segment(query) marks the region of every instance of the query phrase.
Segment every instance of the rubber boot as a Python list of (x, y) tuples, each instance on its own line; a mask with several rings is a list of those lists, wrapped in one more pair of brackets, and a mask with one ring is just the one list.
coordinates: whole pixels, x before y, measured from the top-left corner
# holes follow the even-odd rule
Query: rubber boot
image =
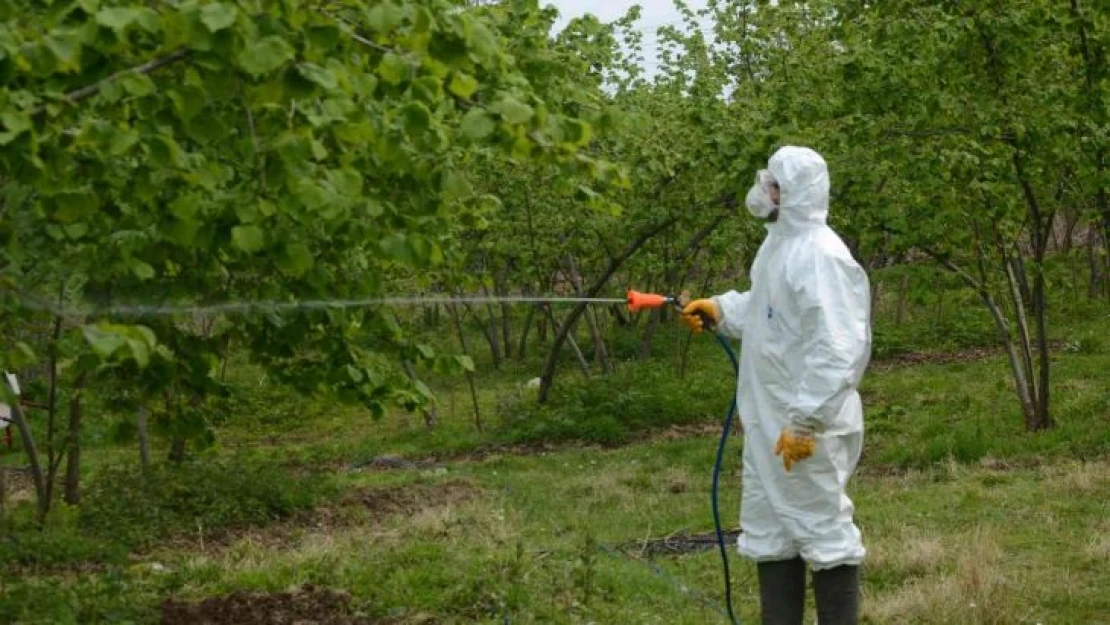
[(860, 599), (860, 576), (859, 566), (845, 565), (826, 570), (813, 572), (813, 585), (818, 617), (818, 625), (857, 625)]
[(804, 561), (799, 557), (789, 560), (758, 563), (757, 567), (759, 581), (762, 625), (803, 625), (806, 585), (806, 569)]

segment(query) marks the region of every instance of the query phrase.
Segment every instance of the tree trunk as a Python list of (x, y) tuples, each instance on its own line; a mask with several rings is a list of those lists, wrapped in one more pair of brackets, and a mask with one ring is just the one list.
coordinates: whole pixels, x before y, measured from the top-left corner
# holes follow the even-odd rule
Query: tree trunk
[(945, 297), (947, 289), (942, 284), (941, 287), (937, 294), (937, 303), (935, 315), (935, 322), (938, 326), (943, 323)]
[(623, 328), (629, 326), (629, 321), (628, 317), (625, 313), (625, 305), (615, 305), (607, 307), (607, 309), (615, 320), (618, 326)]
[(70, 409), (67, 442), (66, 474), (64, 490), (64, 499), (67, 504), (76, 505), (80, 503), (80, 437), (82, 410), (81, 400), (83, 384), (75, 386), (70, 402)]
[(1035, 421), (1028, 425), (1028, 429), (1035, 431), (1052, 428), (1054, 424), (1050, 411), (1050, 373), (1051, 357), (1049, 350), (1047, 323), (1047, 301), (1045, 280), (1043, 266), (1039, 267), (1034, 277), (1034, 310), (1036, 319), (1039, 365), (1038, 401)]
[(18, 397), (15, 393), (16, 389), (5, 378), (5, 383), (9, 385), (14, 398), (10, 408), (12, 422), (19, 432), (24, 450), (28, 457), (32, 478), (35, 488), (40, 518), (44, 519), (49, 507), (45, 477), (42, 467), (38, 450)]
[[(572, 332), (567, 335), (566, 339), (569, 344), (583, 374), (587, 378), (591, 378), (589, 362), (585, 358)], [(555, 318), (552, 310), (550, 306), (545, 306), (543, 310), (547, 316), (553, 328), (559, 328), (560, 326), (558, 322)]]
[(977, 293), (993, 318), (1002, 343), (1006, 351), (1023, 415), (1027, 423), (1036, 416), (1035, 390), (1030, 377), (1025, 374), (1025, 370), (1014, 346), (1009, 322), (985, 285), (942, 255), (938, 255), (933, 250), (924, 250), (944, 267), (958, 276)]
[(46, 504), (42, 512), (43, 521), (48, 513), (54, 499), (57, 472), (63, 455), (57, 445), (56, 426), (57, 415), (58, 369), (57, 362), (58, 350), (62, 321), (61, 317), (56, 317), (54, 322), (48, 362), (48, 382), (49, 386), (47, 404), (47, 432), (46, 436), (47, 456), (46, 489)]
[(898, 305), (896, 316), (896, 324), (901, 325), (905, 319), (907, 310), (910, 279), (909, 274), (903, 274), (899, 290)]
[[(594, 345), (595, 359), (601, 366), (603, 373), (608, 374), (613, 371), (602, 337), (595, 312), (594, 307), (586, 307), (585, 314), (588, 328)], [(568, 253), (567, 258), (568, 267), (573, 285), (576, 293), (579, 297), (586, 297), (583, 287), (583, 282), (574, 257)]]
[(654, 310), (649, 314), (651, 315), (642, 335), (640, 340), (638, 352), (640, 360), (645, 360), (650, 358), (653, 338), (656, 331), (661, 324), (663, 319), (663, 310)]
[[(488, 316), (487, 320), (483, 323), (480, 316), (475, 312), (475, 317), (482, 326), (482, 332), (488, 343), (491, 351), (492, 362), (494, 369), (499, 370), (502, 362), (502, 356), (498, 334), (496, 315), (494, 313), (494, 308), (490, 303), (485, 306)], [(486, 296), (490, 295), (488, 288), (483, 285), (483, 291)]]
[[(707, 223), (692, 236), (685, 244), (682, 249), (668, 266), (663, 279), (667, 294), (674, 294), (682, 285), (685, 275), (689, 273), (696, 264), (696, 257), (702, 243), (714, 230), (727, 220), (731, 213), (721, 213)], [(654, 336), (661, 324), (667, 320), (667, 309), (659, 309), (651, 314), (639, 346), (639, 355), (642, 360), (650, 357), (652, 341)], [(681, 264), (690, 258), (688, 266), (682, 269)], [(708, 283), (703, 288), (703, 293), (708, 287)]]
[[(549, 396), (562, 345), (566, 340), (578, 319), (584, 312), (587, 302), (580, 302), (572, 310), (568, 317), (560, 328), (550, 351), (541, 376), (541, 382), (538, 400), (541, 404), (546, 402)], [(677, 221), (677, 217), (672, 217), (644, 231), (616, 257), (611, 260), (607, 268), (591, 286), (587, 292), (586, 297), (595, 297), (624, 262), (633, 255), (650, 239), (668, 228)]]
[(520, 341), (517, 352), (517, 359), (522, 362), (527, 358), (527, 343), (531, 328), (534, 321), (537, 306), (529, 306), (527, 314), (522, 328)]
[(1036, 321), (1039, 358), (1039, 378), (1035, 420), (1031, 423), (1027, 423), (1027, 428), (1032, 431), (1047, 429), (1053, 426), (1050, 410), (1050, 357), (1048, 344), (1046, 280), (1044, 274), (1044, 260), (1046, 256), (1048, 244), (1048, 236), (1054, 220), (1054, 214), (1051, 210), (1046, 214), (1042, 209), (1031, 184), (1024, 173), (1022, 151), (1014, 144), (1013, 162), (1015, 173), (1021, 186), (1028, 210), (1031, 223), (1031, 231), (1035, 262), (1037, 263), (1031, 300)]
[(871, 290), (871, 299), (870, 303), (871, 313), (873, 318), (878, 316), (878, 309), (882, 299), (882, 295), (884, 288), (884, 282), (872, 281), (873, 287)]
[[(473, 416), (476, 430), (482, 432), (482, 424), (478, 396), (474, 379), (473, 373), (467, 370), (465, 373), (473, 405)], [(469, 357), (470, 351), (464, 334), (460, 316), (456, 305), (452, 304), (447, 307), (458, 338), (463, 354)]]
[(1013, 265), (1012, 270), (1016, 278), (1022, 301), (1028, 303), (1032, 302), (1032, 295), (1029, 286), (1024, 261), (1019, 253), (1009, 257), (1009, 262)]
[[(1017, 279), (1014, 274), (1014, 264), (1009, 262), (1009, 259), (1004, 256), (1004, 263), (1006, 267), (1007, 280), (1011, 291), (1011, 296), (1016, 313), (1019, 333), (1019, 343), (1022, 353), (1022, 363), (1027, 381), (1034, 382), (1034, 377), (1031, 336), (1025, 312), (1026, 304), (1022, 298)], [(1035, 384), (1030, 384), (1031, 396), (1036, 398), (1037, 392)], [(1033, 416), (1031, 412), (1027, 417)]]
[(139, 448), (140, 464), (144, 471), (148, 468), (150, 463), (148, 435), (148, 409), (145, 405), (141, 405), (138, 409), (137, 420), (137, 432)]
[[(1080, 55), (1084, 62), (1084, 72), (1085, 88), (1082, 92), (1086, 95), (1091, 117), (1097, 127), (1105, 127), (1106, 119), (1106, 104), (1102, 99), (1099, 84), (1105, 81), (1108, 65), (1106, 61), (1106, 49), (1097, 37), (1093, 43), (1088, 34), (1088, 19), (1093, 27), (1096, 23), (1093, 17), (1088, 17), (1085, 11), (1080, 8), (1078, 0), (1070, 0), (1071, 13), (1078, 30)], [(1104, 145), (1098, 144), (1094, 152), (1095, 178), (1098, 182), (1095, 200), (1098, 213), (1101, 219), (1103, 243), (1107, 252), (1103, 270), (1103, 278), (1106, 288), (1106, 295), (1110, 298), (1110, 194), (1105, 183), (1107, 167), (1107, 152)]]
[(511, 318), (511, 306), (506, 302), (502, 302), (500, 306), (501, 310), (501, 314), (503, 347), (503, 354), (506, 361), (512, 357), (512, 341)]
[(169, 452), (167, 457), (169, 462), (176, 463), (180, 463), (185, 460), (186, 452), (186, 439), (183, 437), (177, 436), (172, 438)]
[(1103, 287), (1103, 282), (1109, 277), (1103, 275), (1103, 269), (1098, 254), (1099, 238), (1097, 224), (1093, 223), (1088, 234), (1087, 249), (1090, 278), (1088, 289), (1088, 295), (1089, 299), (1095, 299), (1099, 297)]

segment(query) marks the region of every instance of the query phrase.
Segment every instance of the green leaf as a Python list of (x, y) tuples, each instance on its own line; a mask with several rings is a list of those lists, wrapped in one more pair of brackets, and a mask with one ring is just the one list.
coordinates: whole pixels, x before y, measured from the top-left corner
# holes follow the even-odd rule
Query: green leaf
[(109, 28), (118, 33), (141, 19), (143, 9), (131, 7), (113, 7), (102, 9), (96, 13), (96, 22), (100, 25)]
[(424, 76), (412, 83), (412, 93), (419, 99), (433, 106), (437, 106), (443, 96), (441, 80), (431, 76)]
[(109, 153), (113, 156), (121, 156), (133, 147), (139, 141), (140, 137), (138, 133), (130, 129), (121, 129), (113, 127), (109, 138), (108, 147)]
[(132, 258), (127, 262), (132, 273), (138, 278), (143, 281), (152, 279), (155, 275), (155, 268), (148, 263), (139, 259)]
[(353, 80), (353, 84), (356, 94), (365, 97), (372, 97), (376, 89), (378, 83), (378, 79), (374, 74), (355, 74)]
[(23, 114), (10, 112), (5, 112), (0, 115), (0, 120), (4, 125), (6, 131), (0, 134), (0, 145), (7, 145), (23, 133), (31, 129), (31, 121), (29, 116)]
[(327, 90), (335, 89), (338, 85), (338, 81), (333, 73), (325, 68), (309, 63), (302, 63), (297, 66), (298, 73), (308, 80)]
[(492, 112), (500, 114), (505, 121), (511, 124), (523, 124), (529, 121), (534, 114), (534, 109), (529, 106), (510, 96), (508, 96), (495, 103), (490, 109)]
[(346, 198), (353, 199), (360, 198), (362, 194), (363, 176), (357, 170), (350, 168), (344, 168), (337, 170), (331, 170), (327, 172), (326, 177), (329, 182), (336, 193)]
[(82, 333), (86, 341), (96, 354), (105, 360), (111, 358), (113, 354), (125, 345), (125, 339), (119, 332), (111, 330), (111, 326), (86, 325), (82, 329)]
[(410, 236), (409, 241), (415, 260), (415, 266), (422, 267), (433, 265), (437, 265), (443, 262), (444, 258), (441, 248), (433, 241), (425, 237), (419, 236)]
[(339, 28), (330, 24), (322, 24), (313, 26), (308, 29), (308, 39), (311, 46), (321, 53), (326, 53), (330, 51), (338, 45), (340, 38), (341, 32)]
[(167, 135), (158, 135), (146, 144), (151, 163), (161, 167), (181, 167), (184, 163), (184, 153), (177, 142), (171, 137)]
[(302, 277), (314, 264), (314, 259), (309, 249), (304, 243), (298, 242), (284, 244), (282, 254), (278, 255), (275, 261), (278, 267), (283, 271), (295, 277)]
[(184, 220), (190, 220), (196, 215), (200, 207), (201, 198), (197, 195), (192, 193), (188, 193), (178, 196), (169, 206), (170, 212), (179, 219)]
[(410, 241), (404, 234), (396, 233), (388, 236), (380, 240), (379, 245), (382, 250), (388, 257), (401, 263), (412, 266), (416, 265), (417, 261), (416, 254)]
[(470, 31), (468, 34), (468, 46), (471, 50), (472, 56), (476, 57), (479, 62), (486, 62), (491, 61), (496, 54), (498, 49), (496, 37), (491, 31), (482, 24), (478, 22), (472, 22), (470, 25)]
[(294, 51), (290, 44), (282, 38), (275, 35), (271, 35), (261, 39), (250, 42), (239, 56), (238, 63), (243, 70), (256, 77), (264, 75), (274, 71), (293, 58)]
[(125, 92), (133, 96), (140, 97), (147, 96), (155, 91), (155, 87), (153, 82), (150, 77), (144, 74), (130, 73), (122, 77), (119, 81)]
[(391, 0), (386, 0), (378, 2), (366, 12), (366, 21), (369, 27), (375, 32), (379, 34), (388, 34), (402, 22), (404, 18), (404, 11)]
[(355, 383), (361, 383), (365, 377), (362, 371), (358, 368), (351, 365), (346, 365), (344, 368), (350, 380)]
[(54, 219), (64, 224), (72, 223), (90, 215), (98, 210), (100, 205), (99, 199), (95, 193), (87, 190), (61, 192), (51, 196), (55, 209), (52, 215)]
[(405, 106), (402, 112), (405, 133), (411, 136), (421, 135), (428, 130), (431, 122), (431, 114), (427, 107), (423, 104), (418, 102), (411, 102)]
[(410, 70), (410, 65), (408, 61), (402, 57), (392, 52), (385, 54), (378, 66), (378, 75), (389, 84), (398, 85), (405, 81), (409, 78)]
[(564, 127), (567, 139), (570, 143), (576, 146), (583, 146), (590, 142), (592, 135), (591, 128), (587, 122), (575, 119), (569, 119), (564, 122)]
[(467, 198), (473, 194), (473, 190), (466, 177), (455, 171), (448, 171), (443, 178), (441, 189), (445, 200), (449, 201)]
[(63, 228), (67, 237), (72, 240), (77, 240), (83, 237), (88, 231), (88, 225), (82, 222), (79, 222), (63, 226)]
[(496, 129), (497, 125), (495, 120), (485, 111), (481, 109), (476, 108), (469, 111), (463, 118), (460, 124), (460, 132), (464, 138), (472, 140), (478, 140), (483, 139), (493, 133)]
[(212, 2), (204, 6), (201, 10), (201, 20), (210, 33), (215, 33), (221, 30), (228, 28), (234, 24), (237, 16), (237, 8), (233, 5), (222, 2)]
[(239, 249), (247, 253), (255, 253), (262, 249), (264, 242), (264, 232), (260, 227), (252, 225), (245, 225), (232, 228), (232, 240), (234, 245)]
[(61, 34), (53, 34), (47, 37), (44, 41), (45, 45), (56, 58), (63, 71), (74, 70), (79, 69), (79, 61), (81, 49), (81, 43), (73, 33), (63, 33)]
[(448, 88), (451, 93), (465, 100), (469, 100), (472, 95), (478, 90), (478, 81), (472, 76), (463, 72), (457, 72), (453, 76)]

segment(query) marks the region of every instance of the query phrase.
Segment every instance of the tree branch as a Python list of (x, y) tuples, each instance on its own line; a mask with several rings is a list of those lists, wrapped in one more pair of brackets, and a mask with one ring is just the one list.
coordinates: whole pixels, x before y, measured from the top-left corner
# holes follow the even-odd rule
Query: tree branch
[[(95, 83), (77, 89), (65, 94), (65, 99), (72, 103), (76, 103), (95, 95), (105, 86), (129, 74), (147, 74), (185, 58), (189, 53), (188, 49), (180, 48), (169, 54), (152, 60), (137, 66), (117, 72)], [(46, 106), (40, 106), (34, 111), (35, 115), (45, 112)]]

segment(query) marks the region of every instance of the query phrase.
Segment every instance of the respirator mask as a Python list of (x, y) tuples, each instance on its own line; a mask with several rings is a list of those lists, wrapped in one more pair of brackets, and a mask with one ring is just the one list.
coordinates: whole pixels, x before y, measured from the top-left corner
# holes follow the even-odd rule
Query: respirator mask
[(754, 216), (761, 219), (765, 219), (769, 217), (773, 211), (777, 208), (770, 196), (770, 190), (775, 181), (771, 174), (768, 170), (758, 170), (756, 177), (756, 181), (747, 194), (746, 205), (750, 213)]

